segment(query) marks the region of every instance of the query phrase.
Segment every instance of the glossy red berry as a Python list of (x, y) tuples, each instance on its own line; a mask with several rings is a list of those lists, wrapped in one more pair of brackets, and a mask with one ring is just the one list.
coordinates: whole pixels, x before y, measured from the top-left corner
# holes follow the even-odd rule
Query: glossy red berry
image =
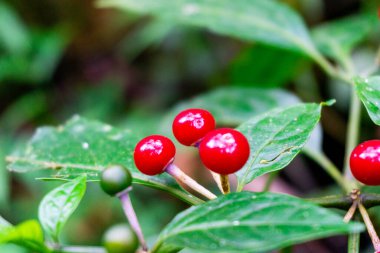
[(176, 151), (175, 146), (172, 141), (168, 138), (164, 136), (158, 135), (151, 135), (141, 140), (136, 146), (134, 152), (134, 161), (136, 166), (143, 174), (150, 175), (156, 175), (162, 173), (165, 169), (174, 159)]
[(181, 112), (176, 116), (173, 122), (172, 127), (173, 133), (177, 140), (183, 145), (190, 146), (195, 144), (201, 139), (209, 132), (215, 129), (215, 120), (211, 113), (206, 110), (202, 109), (192, 108), (193, 109), (188, 109)]
[(359, 181), (364, 184), (369, 185), (380, 185), (380, 140), (369, 140), (358, 145), (352, 152), (350, 158), (350, 165), (351, 171), (354, 177)]
[(233, 129), (227, 128), (222, 128), (210, 132), (204, 137), (199, 146), (200, 157), (204, 165), (209, 169), (215, 172), (220, 174), (225, 175), (231, 174), (241, 169), (248, 159), (249, 158), (250, 150), (249, 144), (245, 136), (241, 133)]

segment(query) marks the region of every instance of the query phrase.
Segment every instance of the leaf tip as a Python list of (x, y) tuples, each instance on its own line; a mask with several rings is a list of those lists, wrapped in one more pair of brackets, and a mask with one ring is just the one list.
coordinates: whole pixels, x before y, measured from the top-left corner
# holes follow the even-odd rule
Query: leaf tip
[(331, 106), (335, 104), (336, 103), (336, 99), (331, 99), (320, 103), (322, 107), (323, 106)]

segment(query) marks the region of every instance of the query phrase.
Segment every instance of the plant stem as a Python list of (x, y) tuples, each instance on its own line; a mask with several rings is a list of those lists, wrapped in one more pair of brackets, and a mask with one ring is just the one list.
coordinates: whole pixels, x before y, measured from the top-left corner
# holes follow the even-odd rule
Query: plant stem
[(135, 212), (131, 201), (129, 195), (130, 188), (128, 191), (128, 189), (125, 191), (121, 192), (118, 196), (122, 203), (123, 208), (128, 220), (131, 227), (134, 231), (139, 240), (141, 246), (143, 250), (143, 251), (147, 251), (147, 245), (143, 235), (141, 227), (139, 223)]
[(303, 151), (305, 154), (316, 162), (331, 176), (344, 191), (348, 193), (352, 190), (352, 188), (347, 180), (343, 177), (341, 172), (339, 170), (325, 154), (321, 152), (318, 152), (314, 150), (308, 148), (304, 148)]
[[(321, 206), (329, 208), (336, 208), (346, 210), (352, 205), (353, 201), (350, 195), (331, 195), (333, 196), (329, 196), (318, 198), (314, 198), (304, 199), (306, 200), (314, 203)], [(360, 200), (363, 206), (367, 208), (369, 208), (380, 205), (380, 194), (367, 193), (363, 193), (361, 194), (360, 195)]]
[(346, 223), (347, 223), (351, 220), (355, 213), (358, 205), (358, 202), (356, 201), (354, 201), (352, 205), (344, 217), (343, 221)]
[(348, 253), (359, 253), (360, 239), (360, 233), (350, 233), (348, 237)]
[(345, 152), (345, 159), (344, 172), (345, 178), (351, 181), (353, 180), (352, 174), (351, 174), (349, 166), (349, 162), (350, 154), (357, 144), (359, 135), (361, 110), (361, 106), (360, 101), (357, 95), (356, 94), (354, 86), (352, 86), (351, 93), (351, 101), (350, 106), (349, 117), (348, 128), (346, 138), (347, 140)]
[(221, 179), (219, 174), (214, 172), (210, 170), (209, 170), (212, 176), (218, 187), (221, 193), (222, 192), (223, 194), (223, 187), (222, 189)]
[(322, 56), (318, 51), (314, 50), (310, 51), (309, 49), (309, 53), (312, 57), (316, 63), (318, 63), (321, 68), (329, 75), (334, 77), (338, 76), (337, 70), (327, 61), (325, 57)]
[(102, 247), (83, 246), (63, 246), (58, 249), (59, 250), (54, 250), (54, 252), (65, 253), (107, 253), (106, 249)]
[(375, 251), (380, 251), (380, 240), (373, 225), (366, 209), (360, 202), (358, 206), (364, 222), (367, 228), (367, 230), (372, 241)]
[(230, 193), (230, 186), (229, 179), (228, 175), (220, 175), (220, 179), (222, 187), (223, 193), (223, 194), (227, 194)]
[(272, 184), (276, 177), (278, 176), (279, 172), (280, 171), (275, 171), (269, 174), (264, 186), (262, 190), (264, 192), (269, 191)]
[(168, 165), (165, 171), (176, 179), (176, 180), (181, 182), (188, 186), (192, 189), (209, 199), (215, 199), (217, 196), (209, 191), (209, 190), (202, 186), (193, 179), (186, 174), (175, 165), (173, 163), (169, 165)]

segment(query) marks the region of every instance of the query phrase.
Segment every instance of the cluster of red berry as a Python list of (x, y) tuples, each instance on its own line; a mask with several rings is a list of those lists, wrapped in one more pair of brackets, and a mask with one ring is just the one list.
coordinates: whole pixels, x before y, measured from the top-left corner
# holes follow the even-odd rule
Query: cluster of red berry
[[(243, 134), (231, 128), (227, 128), (215, 129), (215, 120), (211, 113), (202, 109), (189, 109), (183, 111), (176, 116), (173, 122), (173, 132), (177, 140), (182, 144), (189, 146), (194, 146), (199, 148), (200, 157), (205, 166), (211, 170), (221, 175), (221, 182), (224, 193), (229, 192), (228, 175), (241, 169), (248, 159), (250, 151), (249, 143)], [(134, 152), (134, 160), (137, 168), (143, 173), (147, 175), (155, 175), (166, 172), (173, 176), (176, 179), (187, 185), (199, 193), (210, 199), (216, 198), (216, 196), (184, 173), (177, 167), (173, 163), (176, 150), (174, 143), (167, 137), (160, 135), (151, 135), (141, 140), (136, 146)], [(100, 175), (100, 184), (103, 190), (108, 194), (119, 198), (129, 222), (139, 241), (143, 252), (147, 252), (148, 248), (135, 212), (128, 194), (131, 190), (132, 176), (128, 169), (120, 165), (111, 165), (104, 169)], [(137, 244), (133, 243), (133, 251), (137, 250)], [(112, 246), (106, 245), (107, 249)], [(223, 186), (223, 179), (226, 184)]]
[[(214, 172), (224, 175), (232, 174), (242, 168), (248, 159), (250, 151), (249, 143), (244, 135), (238, 131), (231, 128), (225, 128), (215, 129), (215, 120), (212, 114), (206, 110), (202, 109), (188, 109), (179, 113), (175, 118), (172, 125), (173, 134), (180, 143), (187, 146), (193, 146), (198, 147), (201, 160), (206, 167)], [(156, 175), (164, 172), (173, 161), (176, 151), (175, 146), (169, 138), (161, 135), (151, 135), (141, 140), (136, 146), (134, 152), (134, 160), (137, 168), (143, 173), (147, 175)]]

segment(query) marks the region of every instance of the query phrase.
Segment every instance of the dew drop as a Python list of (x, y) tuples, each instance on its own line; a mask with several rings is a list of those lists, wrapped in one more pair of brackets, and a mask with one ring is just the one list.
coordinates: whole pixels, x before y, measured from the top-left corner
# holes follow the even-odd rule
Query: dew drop
[(82, 143), (82, 148), (84, 149), (88, 149), (89, 148), (89, 144), (87, 142), (83, 142), (85, 143)]
[(109, 125), (105, 125), (104, 127), (103, 125), (102, 131), (104, 132), (108, 132), (113, 128)]

